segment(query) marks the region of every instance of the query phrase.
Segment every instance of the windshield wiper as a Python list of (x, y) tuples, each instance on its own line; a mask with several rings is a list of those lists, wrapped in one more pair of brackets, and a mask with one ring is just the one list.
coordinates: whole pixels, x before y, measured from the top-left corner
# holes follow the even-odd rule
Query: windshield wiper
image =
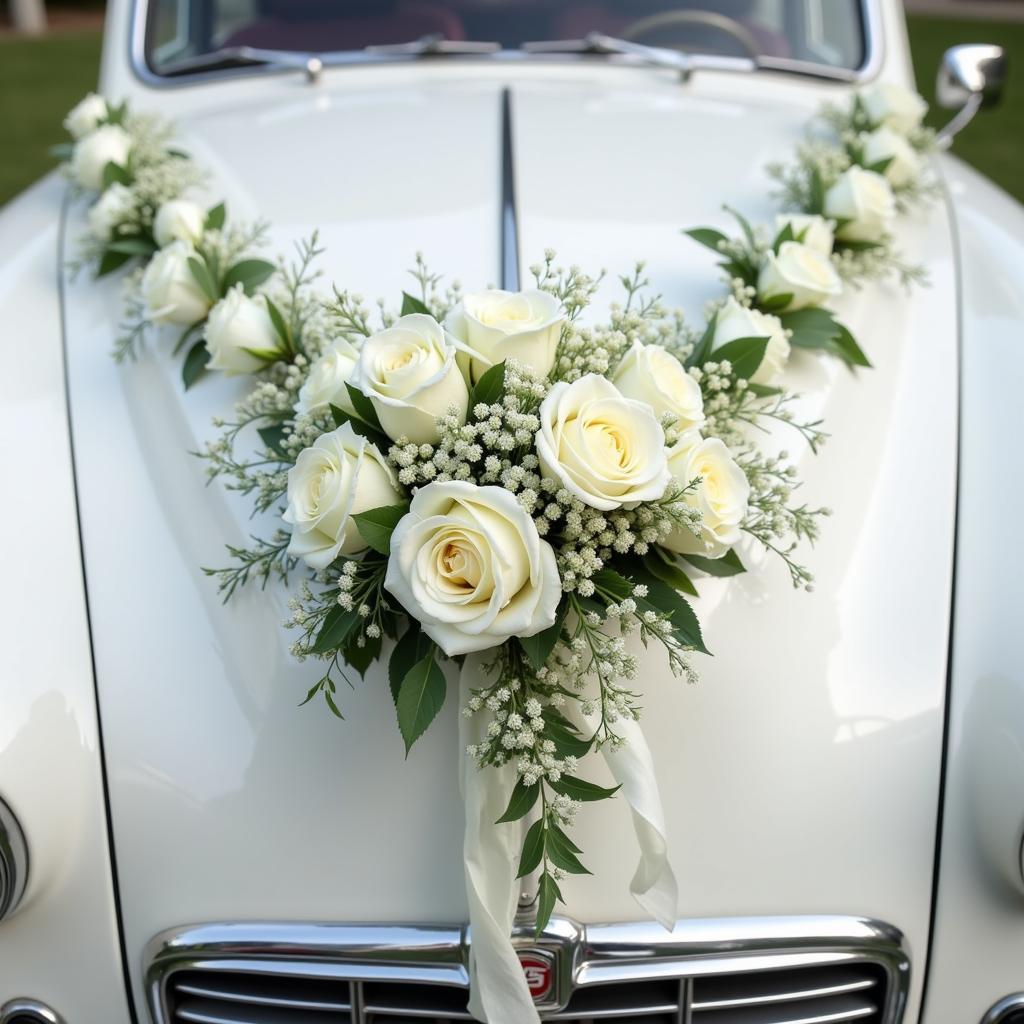
[(455, 40), (446, 39), (441, 33), (433, 33), (406, 43), (371, 45), (364, 48), (364, 53), (386, 56), (428, 56), (456, 54), (472, 54), (493, 53), (501, 50), (501, 45), (496, 42), (486, 42)]
[(160, 70), (161, 74), (168, 76), (177, 76), (204, 70), (263, 65), (303, 71), (310, 82), (317, 79), (323, 67), (321, 56), (314, 53), (267, 49), (245, 46), (232, 46), (215, 51), (181, 59), (163, 66)]
[[(696, 69), (703, 65), (703, 60), (691, 54), (665, 48), (650, 46), (592, 31), (580, 40), (556, 40), (524, 43), (521, 50), (532, 53), (586, 53), (629, 56), (651, 66), (662, 67), (678, 71), (684, 80)], [(744, 58), (718, 58), (740, 66), (754, 68), (754, 62)]]

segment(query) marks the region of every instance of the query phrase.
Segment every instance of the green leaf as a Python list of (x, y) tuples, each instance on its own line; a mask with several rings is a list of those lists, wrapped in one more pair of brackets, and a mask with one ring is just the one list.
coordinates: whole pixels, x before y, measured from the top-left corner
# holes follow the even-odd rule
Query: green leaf
[(567, 774), (562, 774), (557, 782), (553, 781), (550, 782), (551, 787), (561, 794), (568, 796), (574, 800), (588, 802), (611, 798), (622, 787), (605, 788)]
[(727, 205), (723, 208), (732, 215), (739, 224), (749, 247), (756, 250), (757, 244), (757, 240), (750, 222), (740, 212)]
[(309, 689), (305, 698), (300, 702), (298, 706), (301, 707), (309, 703), (312, 699), (321, 689), (321, 682), (319, 681)]
[(708, 361), (716, 332), (717, 320), (716, 312), (709, 321), (701, 338), (687, 359), (685, 365), (687, 369), (697, 366), (702, 366)]
[(217, 230), (223, 227), (226, 219), (226, 205), (222, 202), (209, 209), (205, 221), (204, 230)]
[(151, 256), (158, 248), (152, 240), (139, 237), (124, 237), (111, 242), (107, 246), (107, 251), (123, 253), (133, 256)]
[(891, 156), (880, 160), (868, 165), (864, 168), (880, 175), (884, 175), (887, 170), (894, 159), (895, 158)]
[(622, 597), (631, 595), (636, 582), (647, 586), (648, 594), (643, 598), (634, 597), (640, 610), (651, 609), (661, 615), (669, 616), (672, 629), (681, 643), (705, 654), (711, 654), (704, 644), (698, 619), (691, 606), (675, 589), (647, 571), (642, 565), (630, 564), (630, 580), (626, 580), (613, 570), (602, 570), (594, 576), (595, 585), (609, 589), (605, 584), (606, 574), (610, 573), (622, 582), (617, 589), (621, 592), (624, 583), (626, 590)]
[(431, 651), (408, 672), (401, 684), (396, 704), (399, 727), (404, 741), (407, 756), (415, 742), (429, 726), (442, 707), (446, 696), (446, 680)]
[(351, 403), (358, 417), (378, 432), (383, 433), (376, 411), (370, 399), (350, 383), (346, 381), (346, 388)]
[(267, 427), (259, 428), (257, 432), (267, 449), (276, 455), (287, 457), (282, 445), (287, 432), (284, 424), (277, 424)]
[(817, 167), (812, 167), (809, 180), (808, 208), (805, 212), (812, 214), (824, 215), (825, 190), (820, 171)]
[(768, 313), (777, 314), (791, 304), (794, 298), (793, 293), (782, 293), (766, 297), (762, 296), (757, 296), (755, 301), (759, 310), (764, 313)]
[(205, 262), (201, 259), (193, 256), (188, 256), (188, 264), (193, 277), (211, 303), (216, 303), (221, 296)]
[(403, 291), (400, 315), (421, 314), (432, 316), (431, 310), (420, 300), (406, 292)]
[(131, 177), (127, 169), (110, 160), (105, 166), (103, 171), (102, 180), (104, 190), (114, 183), (119, 183), (127, 186), (131, 184)]
[(860, 347), (847, 327), (841, 323), (835, 322), (839, 330), (833, 341), (833, 347), (836, 354), (850, 365), (871, 368), (872, 365), (866, 355)]
[(779, 316), (783, 327), (792, 332), (791, 345), (803, 348), (829, 348), (833, 339), (838, 332), (838, 325), (833, 316), (828, 310), (820, 307), (808, 307)]
[(735, 339), (716, 349), (712, 352), (713, 359), (717, 362), (728, 360), (731, 364), (733, 373), (739, 378), (748, 379), (755, 373), (763, 360), (769, 339), (765, 337), (747, 337)]
[(777, 254), (781, 245), (787, 241), (792, 241), (796, 240), (791, 221), (787, 221), (780, 230), (773, 241), (771, 247), (773, 252)]
[(702, 556), (686, 554), (682, 556), (687, 562), (706, 574), (716, 577), (727, 577), (736, 575), (746, 571), (735, 549), (730, 549), (725, 555), (717, 559), (712, 559)]
[(241, 284), (246, 295), (252, 295), (256, 288), (270, 277), (277, 269), (276, 265), (267, 261), (259, 259), (247, 259), (239, 262), (230, 267), (224, 276), (221, 291), (224, 295), (237, 284)]
[(874, 241), (862, 240), (837, 240), (836, 245), (837, 249), (859, 252), (875, 250), (883, 247), (883, 243)]
[(186, 391), (205, 373), (210, 356), (204, 340), (199, 340), (193, 344), (185, 358), (182, 368), (182, 378)]
[(111, 251), (108, 247), (104, 252), (100, 260), (96, 275), (98, 279), (118, 269), (132, 258), (129, 254)]
[(276, 333), (286, 348), (291, 349), (291, 332), (280, 310), (269, 296), (264, 296), (268, 312)]
[(355, 609), (348, 611), (336, 605), (325, 616), (315, 641), (312, 647), (312, 652), (319, 655), (329, 654), (341, 648), (347, 638), (360, 622), (360, 618)]
[(518, 637), (518, 643), (525, 653), (533, 668), (538, 670), (544, 666), (548, 657), (558, 641), (562, 626), (568, 610), (568, 601), (563, 600), (556, 614), (556, 621), (552, 626), (530, 637)]
[(592, 873), (577, 858), (578, 848), (574, 846), (565, 834), (553, 822), (549, 822), (546, 840), (546, 852), (550, 860), (559, 868), (573, 874), (588, 874)]
[(524, 783), (521, 776), (516, 782), (505, 811), (495, 824), (517, 821), (526, 815), (534, 806), (540, 794), (541, 786), (539, 782), (529, 786)]
[(376, 661), (380, 654), (383, 642), (382, 637), (363, 637), (364, 642), (361, 646), (358, 642), (359, 638), (362, 634), (362, 630), (354, 630), (347, 639), (342, 651), (342, 659), (362, 677), (371, 664)]
[(718, 247), (719, 243), (728, 241), (728, 237), (720, 231), (710, 228), (694, 228), (682, 232), (702, 245), (721, 255), (721, 251)]
[(560, 890), (554, 879), (549, 873), (545, 872), (540, 879), (537, 902), (537, 917), (535, 925), (535, 935), (538, 939), (548, 924), (556, 902), (563, 900)]
[(642, 560), (645, 568), (654, 576), (679, 591), (697, 597), (698, 593), (694, 585), (685, 572), (671, 561), (666, 553), (657, 548), (652, 548)]
[(331, 712), (339, 719), (344, 721), (344, 716), (337, 705), (330, 690), (324, 689), (323, 691), (326, 703)]
[(534, 871), (540, 863), (544, 850), (544, 821), (541, 817), (531, 825), (525, 837), (518, 869), (517, 878), (525, 877)]
[(562, 757), (569, 756), (581, 757), (588, 753), (593, 743), (593, 738), (585, 739), (580, 736), (576, 727), (555, 709), (551, 707), (543, 708), (542, 715), (545, 722), (543, 733), (545, 739), (551, 739), (556, 745), (558, 754)]
[(330, 407), (335, 428), (340, 427), (347, 422), (356, 434), (365, 438), (385, 451), (390, 443), (386, 435), (378, 428), (371, 426), (355, 416), (335, 405), (331, 404)]
[(399, 521), (404, 517), (409, 510), (408, 502), (394, 505), (377, 507), (352, 516), (361, 537), (372, 549), (384, 555), (389, 555), (392, 534)]
[(468, 408), (472, 410), (479, 403), (490, 405), (500, 401), (504, 394), (505, 362), (503, 361), (488, 369), (475, 384), (470, 393)]
[(396, 707), (402, 683), (412, 668), (428, 654), (434, 652), (435, 646), (433, 642), (426, 634), (418, 623), (412, 623), (393, 649), (388, 668), (391, 693)]

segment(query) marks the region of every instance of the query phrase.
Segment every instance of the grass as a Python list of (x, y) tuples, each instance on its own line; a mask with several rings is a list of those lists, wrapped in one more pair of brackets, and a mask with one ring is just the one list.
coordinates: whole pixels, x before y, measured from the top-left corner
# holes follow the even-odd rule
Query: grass
[(941, 128), (953, 112), (934, 108), (935, 75), (943, 52), (956, 43), (995, 42), (1003, 46), (1008, 56), (1010, 72), (1000, 107), (980, 112), (955, 140), (952, 151), (976, 167), (1019, 200), (1024, 202), (1024, 176), (1020, 167), (1024, 152), (1024, 22), (1001, 22), (917, 16), (908, 19), (911, 45), (919, 90), (933, 107), (928, 116), (928, 124)]
[[(68, 31), (37, 40), (0, 38), (0, 137), (3, 141), (3, 155), (0, 159), (0, 205), (54, 166), (48, 147), (65, 140), (61, 122), (67, 110), (97, 82), (101, 34), (93, 31)], [(1024, 153), (1024, 22), (1012, 23), (964, 20), (916, 16), (909, 19), (911, 42), (920, 91), (932, 103), (934, 99), (934, 76), (944, 49), (959, 42), (999, 42), (1007, 51), (1012, 69), (1002, 107), (981, 113), (957, 139), (953, 150), (1024, 202), (1024, 176), (1019, 169)], [(940, 127), (948, 118), (948, 111), (932, 110), (928, 122)]]
[(29, 185), (54, 166), (55, 161), (49, 154), (49, 147), (67, 140), (61, 124), (67, 111), (84, 93), (96, 88), (102, 35), (99, 31), (67, 31), (36, 39), (0, 38), (0, 201), (0, 205)]

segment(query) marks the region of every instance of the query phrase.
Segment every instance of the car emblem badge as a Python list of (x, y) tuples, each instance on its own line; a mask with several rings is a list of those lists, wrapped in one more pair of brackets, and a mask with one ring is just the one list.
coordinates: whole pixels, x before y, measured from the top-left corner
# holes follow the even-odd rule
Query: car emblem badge
[(554, 989), (555, 975), (554, 957), (549, 951), (538, 949), (526, 949), (516, 952), (524, 973), (530, 994), (535, 1004), (543, 1004), (549, 1000)]

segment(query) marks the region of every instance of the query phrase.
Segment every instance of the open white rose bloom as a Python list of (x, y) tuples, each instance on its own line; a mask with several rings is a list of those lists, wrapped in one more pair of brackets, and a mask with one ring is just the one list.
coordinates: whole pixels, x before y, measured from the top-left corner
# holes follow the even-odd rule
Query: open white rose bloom
[[(87, 258), (104, 274), (126, 267), (128, 329), (116, 353), (145, 355), (123, 378), (146, 467), (181, 520), (175, 538), (192, 560), (156, 561), (155, 575), (191, 572), (180, 586), (194, 597), (197, 563), (226, 543), (225, 566), (205, 569), (228, 600), (255, 581), (270, 595), (215, 612), (224, 629), (190, 645), (218, 666), (238, 649), (239, 735), (256, 750), (245, 772), (266, 773), (248, 715), (255, 704), (281, 706), (296, 731), (295, 694), (342, 717), (375, 709), (395, 718), (406, 756), (436, 720), (428, 766), (415, 783), (384, 768), (384, 743), (346, 721), (329, 743), (355, 743), (361, 753), (327, 783), (356, 790), (383, 770), (396, 815), (441, 817), (436, 859), (461, 827), (472, 954), (466, 966), (471, 1012), (496, 1024), (539, 1022), (511, 941), (518, 888), (530, 879), (539, 932), (594, 865), (615, 872), (646, 915), (671, 928), (678, 916), (676, 870), (689, 862), (668, 848), (684, 828), (666, 817), (641, 714), (671, 674), (693, 682), (712, 641), (732, 672), (730, 698), (745, 713), (751, 664), (733, 657), (739, 647), (794, 644), (800, 615), (788, 589), (811, 591), (814, 577), (801, 559), (828, 513), (823, 475), (800, 487), (826, 435), (827, 388), (859, 388), (872, 364), (834, 308), (846, 285), (914, 272), (893, 246), (900, 227), (893, 185), (904, 199), (921, 183), (927, 139), (915, 99), (880, 87), (831, 115), (835, 136), (772, 171), (789, 208), (729, 235), (718, 226), (668, 230), (660, 207), (647, 227), (681, 262), (658, 261), (653, 280), (693, 279), (689, 315), (661, 300), (638, 262), (632, 275), (559, 268), (550, 252), (521, 289), (517, 269), (493, 290), (469, 230), (437, 243), (458, 272), (480, 276), (469, 291), (415, 259), (416, 295), (393, 287), (377, 302), (362, 299), (360, 274), (398, 281), (388, 247), (337, 244), (338, 231), (313, 232), (284, 260), (257, 255), (281, 238), (198, 201), (203, 174), (147, 121), (90, 96), (67, 117), (74, 143), (69, 172), (89, 194)], [(405, 123), (410, 142), (449, 159), (418, 164), (424, 194), (437, 187), (454, 202), (482, 146), (470, 115), (448, 150), (439, 150), (419, 106)], [(629, 835), (629, 865), (570, 839), (580, 805), (615, 797)], [(246, 133), (213, 117), (205, 143), (230, 163), (213, 136), (223, 128), (246, 165), (262, 166)], [(397, 863), (371, 827), (331, 833), (370, 858)], [(181, 407), (154, 367), (178, 359), (185, 387), (204, 381)], [(340, 123), (331, 105), (295, 107), (303, 130)], [(871, 461), (883, 423), (842, 449), (852, 464)], [(395, 882), (393, 919), (423, 880), (412, 871)], [(720, 198), (702, 190), (679, 209), (715, 217)], [(335, 190), (302, 197), (311, 209), (357, 201)], [(249, 198), (292, 208), (269, 177)], [(286, 592), (289, 646), (280, 646), (278, 591)], [(745, 590), (731, 579), (749, 569), (772, 585)], [(672, 716), (658, 723), (661, 744), (682, 742)], [(630, 119), (612, 103), (599, 112), (625, 132)], [(453, 792), (442, 806), (421, 800), (425, 785)], [(598, 254), (618, 259), (628, 235), (619, 232)], [(374, 232), (394, 214), (366, 206)], [(573, 206), (570, 238), (593, 211)], [(323, 281), (320, 268), (343, 269), (349, 281)], [(258, 615), (261, 629), (238, 633), (237, 621)], [(191, 480), (198, 447), (209, 479)], [(453, 795), (457, 732), (462, 800)], [(160, 502), (131, 506), (148, 523)], [(709, 293), (712, 257), (712, 252), (724, 279)], [(608, 902), (610, 920), (626, 920), (625, 904)], [(834, 373), (827, 360), (840, 360), (857, 373)], [(238, 779), (224, 774), (219, 789), (229, 794)], [(526, 180), (547, 180), (540, 160)], [(297, 757), (295, 779), (312, 774)], [(858, 422), (852, 403), (841, 422)]]

